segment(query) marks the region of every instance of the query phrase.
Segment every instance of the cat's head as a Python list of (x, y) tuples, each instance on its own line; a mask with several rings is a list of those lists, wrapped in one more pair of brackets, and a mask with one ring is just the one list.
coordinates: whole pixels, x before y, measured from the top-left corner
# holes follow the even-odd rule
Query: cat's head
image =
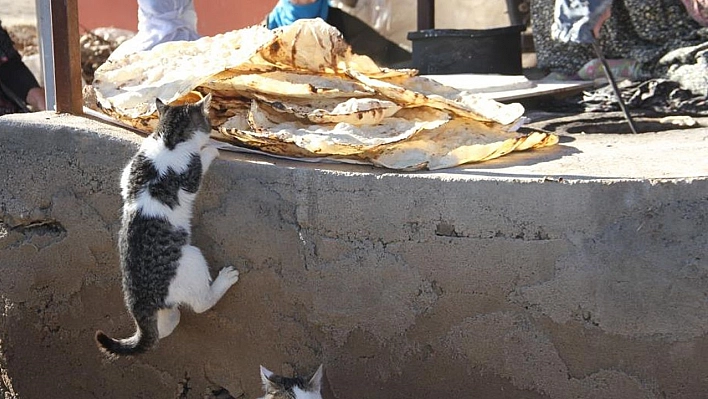
[(203, 144), (207, 143), (211, 127), (208, 114), (211, 98), (211, 92), (196, 103), (188, 103), (176, 105), (168, 105), (158, 98), (156, 100), (156, 105), (159, 117), (159, 121), (155, 131), (155, 135), (163, 140), (168, 148), (172, 149), (179, 143), (191, 140), (196, 140)]
[(300, 377), (290, 378), (277, 375), (262, 366), (260, 368), (261, 378), (266, 395), (260, 399), (323, 399), (320, 392), (322, 383), (323, 369), (321, 364), (314, 375), (308, 379)]

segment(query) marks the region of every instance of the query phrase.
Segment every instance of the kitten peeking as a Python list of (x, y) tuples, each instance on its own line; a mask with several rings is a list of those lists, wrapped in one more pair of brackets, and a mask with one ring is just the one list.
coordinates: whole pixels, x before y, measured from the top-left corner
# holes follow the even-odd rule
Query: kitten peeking
[(95, 338), (100, 349), (111, 356), (142, 354), (156, 345), (158, 340), (171, 334), (180, 319), (179, 304), (189, 305), (198, 314), (213, 307), (230, 287), (238, 281), (239, 273), (232, 267), (223, 267), (212, 284), (207, 263), (200, 250), (191, 245), (191, 220), (194, 202), (203, 177), (211, 163), (218, 155), (218, 150), (207, 145), (211, 128), (208, 116), (211, 93), (197, 103), (171, 106), (155, 100), (160, 119), (154, 133), (144, 140), (139, 150), (124, 169), (121, 179), (123, 205), (122, 226), (118, 235), (124, 297), (127, 308), (134, 319), (137, 329), (133, 337), (116, 340), (97, 330)]
[(312, 377), (308, 380), (299, 377), (289, 378), (277, 375), (262, 366), (260, 368), (261, 378), (266, 395), (258, 399), (322, 399), (321, 390), (323, 371), (323, 367), (321, 364)]

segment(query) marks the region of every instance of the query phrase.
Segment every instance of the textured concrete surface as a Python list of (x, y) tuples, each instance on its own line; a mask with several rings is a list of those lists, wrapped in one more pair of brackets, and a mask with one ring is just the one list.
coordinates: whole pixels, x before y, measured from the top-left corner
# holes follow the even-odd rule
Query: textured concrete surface
[(78, 118), (45, 114), (0, 117), (0, 372), (22, 398), (194, 398), (215, 397), (256, 398), (260, 394), (259, 363), (285, 374), (312, 372), (320, 362), (325, 364), (326, 398), (701, 398), (708, 392), (708, 229), (708, 128), (634, 136), (579, 134), (564, 139), (560, 147), (513, 155), (494, 162), (435, 173), (400, 174), (369, 167), (309, 164), (224, 152), (210, 170), (197, 203), (194, 242), (203, 249), (214, 270), (231, 263), (243, 271), (241, 280), (214, 309), (200, 315), (184, 312), (176, 332), (146, 356), (111, 362), (102, 359), (91, 338), (98, 327), (114, 335), (127, 335), (134, 329), (123, 307), (116, 247), (120, 210), (118, 175), (142, 138), (116, 128)]

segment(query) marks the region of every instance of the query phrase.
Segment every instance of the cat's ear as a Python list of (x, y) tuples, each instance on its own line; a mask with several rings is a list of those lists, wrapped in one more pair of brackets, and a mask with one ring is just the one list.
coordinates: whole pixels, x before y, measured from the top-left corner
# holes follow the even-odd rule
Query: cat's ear
[(309, 386), (311, 391), (316, 392), (320, 392), (322, 384), (323, 370), (323, 365), (321, 364), (318, 368), (317, 370), (311, 378), (308, 383), (308, 387)]
[(207, 95), (202, 98), (198, 103), (197, 101), (197, 105), (201, 106), (205, 113), (208, 113), (212, 97), (212, 93), (208, 93)]
[(267, 380), (275, 374), (261, 365), (260, 367), (260, 371), (261, 377), (263, 380)]
[(277, 376), (272, 372), (261, 365), (260, 368), (260, 372), (263, 389), (266, 394), (271, 394), (275, 392), (278, 392), (279, 388), (276, 382), (271, 379)]
[(260, 373), (262, 382), (264, 387), (266, 388), (270, 386), (272, 386), (273, 382), (269, 379), (275, 374), (273, 372), (267, 369), (261, 365), (260, 368)]
[(156, 98), (155, 102), (158, 113), (158, 114), (162, 115), (163, 114), (166, 107), (166, 105), (160, 98)]

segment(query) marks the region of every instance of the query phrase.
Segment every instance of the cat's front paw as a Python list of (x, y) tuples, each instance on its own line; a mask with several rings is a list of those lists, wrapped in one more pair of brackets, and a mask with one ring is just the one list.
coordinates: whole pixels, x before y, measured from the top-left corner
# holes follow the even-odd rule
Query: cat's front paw
[(222, 280), (230, 286), (236, 283), (239, 279), (239, 271), (232, 266), (226, 266), (220, 270), (216, 280)]

